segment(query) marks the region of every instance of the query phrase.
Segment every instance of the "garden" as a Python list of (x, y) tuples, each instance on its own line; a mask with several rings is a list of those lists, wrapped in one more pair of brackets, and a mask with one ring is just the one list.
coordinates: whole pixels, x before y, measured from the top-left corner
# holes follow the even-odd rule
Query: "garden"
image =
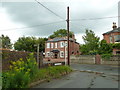
[(5, 70), (2, 74), (2, 87), (3, 89), (12, 88), (30, 88), (32, 83), (42, 80), (50, 81), (52, 79), (56, 78), (60, 78), (61, 76), (71, 72), (72, 71), (70, 67), (68, 66), (51, 66), (44, 68), (40, 69), (38, 68), (38, 64), (36, 63), (36, 59), (34, 57), (33, 53), (30, 53), (28, 56), (26, 61), (24, 61), (21, 57), (19, 60), (15, 61), (11, 61), (10, 70), (6, 71)]

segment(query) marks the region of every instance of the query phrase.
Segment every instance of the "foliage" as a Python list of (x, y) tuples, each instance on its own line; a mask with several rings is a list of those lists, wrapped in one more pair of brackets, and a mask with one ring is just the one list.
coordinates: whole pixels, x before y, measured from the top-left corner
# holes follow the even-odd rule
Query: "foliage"
[(37, 50), (37, 46), (39, 43), (40, 51), (44, 51), (45, 47), (45, 40), (46, 42), (47, 38), (38, 38), (38, 39), (35, 37), (23, 37), (25, 36), (21, 37), (15, 42), (14, 46), (15, 50), (24, 51), (36, 52)]
[[(63, 29), (61, 29), (56, 31), (51, 35), (48, 37), (52, 39), (54, 38), (57, 37), (63, 37), (67, 36), (67, 30)], [(72, 38), (73, 32), (69, 32), (70, 34), (71, 39)]]
[(3, 86), (4, 90), (6, 88), (25, 88), (29, 86), (27, 86), (31, 79), (32, 78), (34, 78), (36, 73), (38, 72), (38, 67), (35, 60), (33, 56), (33, 53), (31, 53), (27, 59), (27, 60), (26, 62), (22, 60), (22, 58), (19, 60), (15, 62), (10, 62), (13, 64), (10, 66), (11, 70), (4, 73), (3, 74), (3, 80), (2, 78), (3, 82)]
[(91, 30), (86, 30), (85, 34), (86, 33), (87, 34), (82, 37), (85, 43), (80, 49), (83, 49), (80, 51), (84, 54), (96, 54), (98, 49), (99, 44), (99, 40), (100, 38), (94, 35), (96, 34)]
[[(2, 40), (2, 46), (1, 44), (0, 47), (1, 48), (11, 49), (12, 47), (11, 41), (9, 37), (7, 36), (1, 35), (0, 38), (0, 40)], [(0, 42), (1, 42), (1, 41), (0, 41)]]
[(13, 60), (11, 63), (12, 65), (10, 67), (10, 71), (4, 72), (2, 75), (3, 78), (2, 79), (3, 82), (2, 83), (3, 87), (2, 85), (3, 89), (10, 88), (8, 89), (13, 88), (28, 88), (28, 87), (31, 82), (40, 80), (45, 79), (49, 81), (49, 80), (53, 78), (57, 78), (60, 77), (60, 76), (65, 74), (71, 72), (71, 71), (70, 67), (66, 66), (56, 66), (45, 68), (39, 70), (38, 67), (38, 66), (34, 57), (33, 58), (33, 53), (32, 53), (27, 57), (27, 61), (23, 61), (22, 57), (20, 60), (19, 60), (15, 62)]
[(84, 45), (80, 45), (80, 50), (81, 54), (88, 54), (89, 50), (87, 49), (87, 45), (83, 44)]
[(101, 40), (99, 46), (99, 51), (98, 49), (99, 54), (108, 54), (112, 53), (112, 45), (107, 43), (106, 40)]
[(120, 49), (120, 43), (114, 43), (113, 45), (112, 43), (112, 48), (115, 49)]
[(113, 54), (102, 54), (101, 57), (102, 55), (102, 59), (107, 60), (109, 60), (112, 55)]
[(36, 76), (33, 80), (35, 81), (45, 79), (49, 81), (49, 80), (53, 78), (58, 78), (62, 76), (60, 75), (63, 75), (72, 71), (72, 69), (68, 66), (49, 66), (51, 67), (40, 69), (40, 70), (36, 75)]

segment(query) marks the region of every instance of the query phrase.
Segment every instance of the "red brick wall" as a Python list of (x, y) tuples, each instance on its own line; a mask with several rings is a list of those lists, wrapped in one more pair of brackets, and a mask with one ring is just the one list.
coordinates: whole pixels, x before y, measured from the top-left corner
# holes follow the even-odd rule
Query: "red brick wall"
[(107, 43), (110, 43), (110, 36), (112, 36), (113, 42), (114, 43), (115, 42), (114, 39), (114, 35), (120, 35), (120, 32), (113, 32), (115, 33), (105, 34), (103, 36), (105, 41), (106, 39)]
[[(71, 56), (73, 51), (75, 56), (76, 55), (79, 54), (79, 44), (72, 41), (69, 41), (70, 46), (69, 44), (69, 51), (70, 49), (69, 53)], [(64, 61), (65, 57), (65, 47), (60, 47), (60, 42), (67, 42), (65, 41), (60, 41), (58, 42), (57, 43), (58, 47), (57, 48), (53, 47), (55, 48), (51, 48), (51, 45), (50, 48), (46, 48), (47, 47), (47, 44), (45, 44), (46, 47), (45, 48), (45, 53), (49, 52), (55, 49), (59, 50), (60, 51), (64, 51), (64, 57), (63, 58), (59, 57), (57, 58), (59, 59), (58, 62), (59, 60)], [(50, 62), (52, 60), (53, 62), (54, 59), (50, 57), (45, 57), (45, 59), (43, 60), (48, 61), (46, 60), (51, 59)], [(56, 42), (50, 42), (48, 43), (54, 43), (53, 46), (54, 44), (54, 47)], [(67, 52), (67, 47), (66, 50)], [(78, 51), (78, 52), (77, 53), (77, 51)], [(64, 60), (61, 60), (62, 59)]]

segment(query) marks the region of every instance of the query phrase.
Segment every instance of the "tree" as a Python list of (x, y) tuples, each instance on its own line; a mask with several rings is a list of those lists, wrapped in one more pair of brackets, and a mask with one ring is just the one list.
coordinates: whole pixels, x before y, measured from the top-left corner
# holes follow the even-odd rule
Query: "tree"
[(85, 46), (83, 46), (87, 48), (86, 49), (88, 52), (88, 54), (96, 54), (98, 50), (99, 42), (99, 40), (100, 38), (94, 35), (96, 34), (91, 30), (86, 30), (85, 34), (86, 33), (87, 34), (82, 37), (85, 43)]
[(0, 39), (2, 43), (1, 47), (0, 48), (2, 48), (11, 49), (12, 47), (11, 41), (9, 37), (7, 36), (2, 35), (1, 34)]
[(112, 44), (109, 44), (105, 41), (107, 40), (101, 40), (99, 46), (99, 48), (98, 53), (101, 54), (111, 54), (112, 52)]
[(113, 45), (112, 43), (112, 48), (115, 49), (120, 49), (120, 43), (114, 43)]
[(89, 50), (88, 50), (86, 45), (84, 44), (82, 45), (80, 45), (80, 50), (81, 54), (88, 54)]
[(38, 43), (40, 47), (40, 51), (44, 51), (45, 47), (45, 41), (48, 39), (44, 38), (38, 38), (38, 39), (35, 37), (23, 37), (25, 36), (21, 37), (15, 42), (14, 46), (15, 50), (24, 51), (36, 52), (37, 50), (37, 45)]
[[(52, 39), (54, 38), (57, 37), (63, 37), (67, 36), (67, 30), (63, 29), (61, 29), (56, 31), (51, 35), (48, 37)], [(73, 33), (73, 32), (70, 31), (70, 37), (72, 37)]]

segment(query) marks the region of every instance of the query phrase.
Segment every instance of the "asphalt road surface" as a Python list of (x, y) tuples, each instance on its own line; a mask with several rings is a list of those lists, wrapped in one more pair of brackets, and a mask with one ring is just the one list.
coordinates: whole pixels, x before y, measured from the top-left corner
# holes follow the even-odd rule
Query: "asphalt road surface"
[[(75, 68), (75, 71), (61, 78), (52, 80), (49, 82), (45, 82), (35, 86), (32, 88), (118, 88), (119, 80), (118, 75), (116, 75), (118, 71), (118, 67), (103, 65), (105, 66), (97, 65), (87, 65), (83, 64), (85, 65), (81, 64), (72, 64), (71, 66), (74, 70)], [(85, 70), (93, 70), (95, 71), (106, 72), (104, 73), (83, 72), (80, 71), (84, 69)], [(114, 75), (110, 74), (112, 73), (116, 74)], [(112, 72), (111, 70), (112, 68)]]

